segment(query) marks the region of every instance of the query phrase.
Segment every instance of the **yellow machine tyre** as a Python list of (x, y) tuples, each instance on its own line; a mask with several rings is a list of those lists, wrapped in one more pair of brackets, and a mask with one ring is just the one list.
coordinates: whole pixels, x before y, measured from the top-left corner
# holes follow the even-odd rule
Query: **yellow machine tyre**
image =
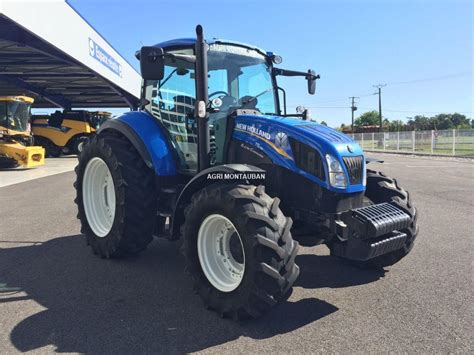
[(74, 138), (71, 145), (71, 147), (72, 153), (78, 155), (81, 153), (85, 146), (89, 141), (89, 137), (84, 135), (81, 136), (75, 137)]
[(59, 157), (61, 154), (61, 148), (55, 145), (52, 141), (47, 138), (40, 136), (34, 136), (34, 144), (42, 146), (45, 150), (45, 156), (48, 157)]
[(19, 166), (18, 162), (15, 159), (7, 157), (1, 156), (0, 157), (0, 168), (3, 169), (15, 168)]

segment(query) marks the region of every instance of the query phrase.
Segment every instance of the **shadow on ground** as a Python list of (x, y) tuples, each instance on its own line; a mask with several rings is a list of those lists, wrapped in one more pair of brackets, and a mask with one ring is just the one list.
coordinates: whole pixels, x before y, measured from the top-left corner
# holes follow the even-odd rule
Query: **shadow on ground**
[[(78, 235), (57, 238), (42, 244), (0, 249), (0, 303), (19, 302), (30, 298), (47, 309), (20, 321), (11, 332), (11, 341), (19, 351), (33, 350), (52, 344), (61, 352), (137, 353), (148, 352), (179, 353), (197, 351), (234, 340), (242, 336), (258, 339), (262, 339), (289, 332), (316, 321), (338, 310), (335, 306), (315, 298), (302, 299), (283, 303), (262, 319), (240, 325), (230, 320), (222, 320), (212, 312), (205, 310), (199, 298), (192, 293), (189, 278), (183, 273), (183, 261), (175, 244), (164, 241), (154, 242), (149, 249), (138, 258), (117, 261), (101, 259), (92, 255), (84, 243), (84, 238)], [(371, 282), (383, 277), (383, 273), (355, 269), (328, 256), (300, 255), (297, 260), (303, 271), (296, 286), (307, 288), (343, 287)]]

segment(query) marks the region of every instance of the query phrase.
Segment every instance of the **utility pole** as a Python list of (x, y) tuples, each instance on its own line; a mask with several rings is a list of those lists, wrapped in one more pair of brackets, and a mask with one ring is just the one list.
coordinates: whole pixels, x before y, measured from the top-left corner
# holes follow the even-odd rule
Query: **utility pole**
[(379, 84), (373, 86), (378, 89), (378, 92), (374, 93), (374, 95), (377, 95), (378, 93), (379, 103), (379, 131), (382, 132), (383, 130), (382, 113), (381, 94), (381, 88), (386, 86), (386, 84)]
[(353, 134), (354, 132), (354, 113), (357, 109), (357, 107), (355, 105), (355, 99), (357, 99), (360, 97), (355, 97), (353, 96), (348, 98), (352, 100), (351, 107), (352, 119), (351, 130)]

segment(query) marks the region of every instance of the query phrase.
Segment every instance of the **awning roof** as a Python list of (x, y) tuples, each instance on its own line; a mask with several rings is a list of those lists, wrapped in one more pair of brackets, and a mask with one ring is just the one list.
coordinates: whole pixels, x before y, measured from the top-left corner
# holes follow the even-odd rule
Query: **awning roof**
[[(77, 13), (63, 1), (51, 1), (48, 6), (42, 5), (44, 11), (34, 10), (35, 2), (23, 3), (22, 7), (14, 7), (15, 3), (4, 2), (0, 7), (0, 95), (29, 95), (35, 98), (34, 108), (49, 108), (53, 107), (74, 108), (99, 107), (135, 107), (138, 101), (141, 80), (139, 74)], [(35, 22), (34, 12), (42, 19)], [(100, 56), (94, 54), (100, 50)], [(65, 37), (69, 42), (63, 42)]]

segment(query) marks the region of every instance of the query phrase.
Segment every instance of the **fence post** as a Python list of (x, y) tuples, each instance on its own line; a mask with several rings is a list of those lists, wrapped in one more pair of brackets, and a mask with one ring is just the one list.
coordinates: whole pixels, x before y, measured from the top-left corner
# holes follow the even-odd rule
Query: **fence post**
[(374, 132), (372, 132), (372, 150), (375, 150), (374, 143)]
[(431, 154), (433, 154), (434, 148), (434, 130), (431, 130)]
[(399, 138), (400, 134), (399, 133), (401, 132), (397, 131), (397, 151), (399, 151), (400, 145), (400, 136)]
[(361, 145), (362, 149), (365, 149), (364, 144), (364, 133), (360, 133), (361, 137)]
[(385, 133), (381, 133), (383, 134), (383, 149), (385, 152), (386, 148), (385, 137)]
[(412, 131), (412, 152), (415, 152), (415, 131)]
[(453, 129), (452, 132), (452, 155), (455, 155), (455, 131), (457, 130)]

